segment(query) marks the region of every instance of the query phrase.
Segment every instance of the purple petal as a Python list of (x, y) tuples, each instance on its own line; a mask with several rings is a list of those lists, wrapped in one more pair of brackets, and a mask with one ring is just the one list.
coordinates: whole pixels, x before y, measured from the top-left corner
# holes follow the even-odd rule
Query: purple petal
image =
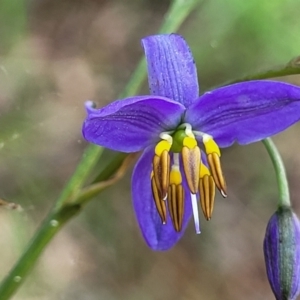
[(187, 44), (183, 38), (176, 34), (156, 35), (147, 37), (141, 40), (144, 48), (148, 67), (148, 75), (150, 91), (154, 95), (167, 97), (183, 104), (187, 107), (196, 100), (199, 94), (199, 90), (196, 66), (193, 57)]
[(133, 203), (137, 219), (144, 238), (150, 248), (154, 250), (167, 250), (176, 244), (183, 234), (191, 215), (191, 205), (186, 192), (185, 211), (182, 231), (178, 234), (174, 229), (170, 217), (168, 216), (167, 224), (163, 225), (156, 209), (154, 201), (152, 197), (151, 184), (152, 159), (154, 154), (153, 148), (149, 147), (142, 155), (137, 163), (133, 172), (132, 181), (132, 189)]
[(93, 108), (90, 101), (86, 103), (86, 106), (88, 115), (83, 125), (83, 135), (87, 141), (118, 151), (127, 152), (133, 152), (141, 150), (145, 148), (152, 143), (159, 139), (159, 134), (163, 131), (167, 131), (171, 129), (175, 129), (179, 123), (182, 115), (185, 109), (183, 105), (163, 97), (149, 96), (137, 96), (122, 100), (116, 101), (100, 109)]
[(229, 146), (236, 141), (240, 144), (246, 144), (261, 140), (282, 131), (296, 122), (300, 119), (300, 88), (290, 84), (272, 81), (250, 81), (232, 85), (206, 93), (195, 103), (190, 107), (186, 113), (185, 122), (191, 123), (194, 129), (207, 133), (213, 136), (220, 147), (225, 147)]

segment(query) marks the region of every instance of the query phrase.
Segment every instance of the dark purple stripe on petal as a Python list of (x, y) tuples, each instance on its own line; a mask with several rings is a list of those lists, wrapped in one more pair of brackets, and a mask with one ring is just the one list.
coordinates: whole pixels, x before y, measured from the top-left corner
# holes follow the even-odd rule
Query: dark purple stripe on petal
[(148, 96), (137, 96), (114, 102), (100, 109), (96, 109), (91, 106), (91, 102), (87, 102), (87, 111), (88, 115), (83, 125), (83, 135), (87, 141), (118, 151), (129, 152), (139, 151), (143, 149), (159, 140), (159, 135), (162, 131), (173, 130), (178, 126), (185, 108), (181, 104), (162, 97)]
[(229, 146), (235, 141), (241, 144), (246, 144), (258, 141), (282, 131), (296, 122), (300, 119), (300, 88), (290, 84), (272, 81), (250, 81), (232, 85), (206, 93), (197, 100), (188, 110), (186, 114), (185, 121), (192, 124), (193, 128), (207, 133), (212, 135), (221, 148)]
[(170, 34), (166, 35), (158, 35), (146, 37), (141, 41), (144, 48), (148, 67), (148, 77), (151, 94), (159, 96), (163, 96), (172, 99), (181, 103), (187, 107), (196, 100), (199, 94), (199, 90), (196, 66), (189, 48), (184, 39), (180, 36), (176, 34)]
[[(176, 244), (183, 234), (191, 215), (191, 206), (190, 201), (185, 201), (185, 211), (182, 231), (178, 234), (174, 229), (169, 214), (168, 215), (167, 224), (163, 225), (156, 209), (154, 201), (152, 197), (151, 184), (151, 179), (152, 161), (154, 153), (154, 148), (148, 148), (142, 155), (137, 163), (133, 172), (132, 181), (132, 195), (134, 208), (139, 225), (144, 238), (148, 245), (151, 249), (160, 251), (169, 249)], [(188, 197), (187, 192), (185, 197)]]

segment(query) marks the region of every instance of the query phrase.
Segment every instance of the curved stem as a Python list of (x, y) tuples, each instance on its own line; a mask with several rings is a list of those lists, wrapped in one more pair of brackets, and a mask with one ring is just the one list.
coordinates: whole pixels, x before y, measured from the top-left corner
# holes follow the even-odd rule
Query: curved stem
[(290, 200), (290, 196), (289, 191), (288, 182), (284, 165), (280, 154), (276, 146), (273, 142), (271, 138), (268, 138), (262, 141), (272, 161), (275, 170), (279, 191), (279, 196), (278, 205), (279, 207), (286, 206), (291, 206)]
[(293, 59), (285, 65), (280, 66), (276, 68), (270, 69), (253, 74), (247, 75), (238, 79), (233, 80), (223, 83), (220, 87), (236, 83), (253, 80), (260, 80), (273, 78), (278, 77), (284, 77), (284, 76), (300, 74), (300, 56), (298, 56)]
[[(73, 217), (79, 211), (80, 207), (76, 201), (82, 187), (91, 173), (102, 152), (103, 148), (93, 145), (89, 145), (83, 155), (81, 161), (75, 171), (62, 193), (55, 206), (39, 229), (29, 245), (15, 265), (7, 276), (3, 281), (0, 287), (0, 300), (7, 300), (15, 293), (22, 283), (47, 245), (55, 235), (69, 219)], [(171, 5), (159, 32), (163, 32), (168, 33), (176, 31), (185, 19), (202, 0), (174, 0)], [(146, 65), (144, 57), (138, 65), (120, 98), (136, 94), (144, 80), (146, 76)], [(109, 174), (110, 166), (106, 169), (108, 175)]]

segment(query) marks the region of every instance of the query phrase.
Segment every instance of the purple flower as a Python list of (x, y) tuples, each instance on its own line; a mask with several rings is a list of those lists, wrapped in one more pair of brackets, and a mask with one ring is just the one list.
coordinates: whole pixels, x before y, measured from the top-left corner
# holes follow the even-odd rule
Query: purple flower
[[(220, 162), (220, 147), (228, 147), (234, 143), (247, 144), (261, 140), (285, 129), (300, 119), (300, 88), (289, 84), (271, 81), (252, 81), (231, 85), (208, 92), (199, 97), (199, 90), (196, 67), (191, 53), (184, 39), (177, 34), (148, 36), (142, 40), (148, 66), (148, 76), (151, 95), (135, 96), (114, 102), (101, 109), (95, 109), (92, 102), (87, 102), (86, 107), (88, 115), (83, 126), (83, 135), (87, 141), (118, 151), (127, 152), (144, 151), (136, 165), (132, 177), (132, 188), (133, 202), (138, 222), (147, 244), (154, 250), (167, 250), (179, 240), (192, 214), (195, 222), (196, 232), (200, 233), (197, 201), (200, 197), (200, 204), (206, 219), (210, 219), (212, 214), (216, 186), (226, 198), (226, 186)], [(199, 145), (204, 145), (204, 151), (200, 151)]]
[(292, 300), (296, 299), (300, 291), (300, 223), (298, 218), (289, 207), (281, 207), (274, 213), (269, 222), (266, 231), (264, 243), (264, 253), (267, 273), (270, 285), (277, 300)]

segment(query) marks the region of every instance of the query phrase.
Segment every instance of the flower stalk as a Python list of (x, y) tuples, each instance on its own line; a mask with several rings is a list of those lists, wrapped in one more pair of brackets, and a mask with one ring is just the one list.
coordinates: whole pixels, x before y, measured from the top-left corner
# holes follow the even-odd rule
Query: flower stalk
[(283, 206), (289, 207), (291, 206), (288, 182), (284, 165), (280, 154), (276, 146), (273, 142), (271, 138), (263, 139), (263, 143), (272, 161), (275, 171), (278, 185), (279, 193), (278, 206), (281, 207), (285, 207)]
[(220, 86), (232, 84), (245, 81), (254, 80), (262, 80), (272, 78), (282, 77), (291, 75), (295, 75), (300, 74), (300, 56), (297, 56), (287, 63), (287, 64), (274, 68), (263, 71), (257, 73), (244, 76), (234, 80), (231, 80), (221, 85)]

